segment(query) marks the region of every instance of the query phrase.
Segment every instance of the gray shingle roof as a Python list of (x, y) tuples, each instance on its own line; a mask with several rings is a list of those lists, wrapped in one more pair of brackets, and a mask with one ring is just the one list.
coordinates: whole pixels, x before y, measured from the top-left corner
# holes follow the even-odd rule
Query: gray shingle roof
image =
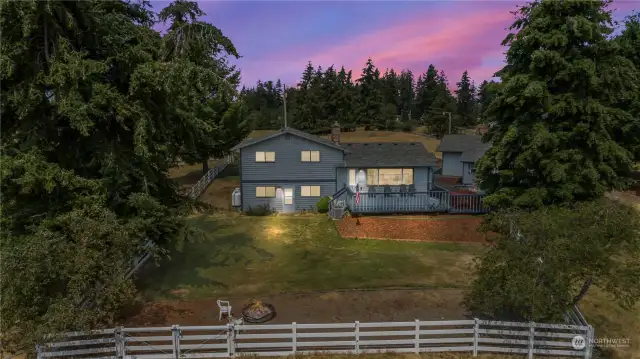
[(239, 144), (233, 147), (231, 150), (234, 151), (247, 146), (272, 138), (276, 137), (282, 134), (288, 133), (316, 142), (326, 145), (333, 148), (340, 149), (344, 151), (344, 148), (340, 147), (329, 140), (298, 130), (288, 127), (287, 127), (280, 130), (270, 134), (257, 138), (248, 138), (243, 141)]
[(350, 167), (423, 167), (436, 166), (437, 160), (435, 156), (426, 149), (422, 143), (416, 142), (405, 142), (403, 143), (342, 143), (341, 146), (346, 149), (348, 153), (345, 158), (345, 166)]
[(435, 151), (442, 152), (461, 152), (462, 154), (460, 160), (462, 162), (475, 162), (491, 147), (491, 143), (482, 143), (482, 136), (472, 135), (457, 134), (453, 135), (445, 135)]

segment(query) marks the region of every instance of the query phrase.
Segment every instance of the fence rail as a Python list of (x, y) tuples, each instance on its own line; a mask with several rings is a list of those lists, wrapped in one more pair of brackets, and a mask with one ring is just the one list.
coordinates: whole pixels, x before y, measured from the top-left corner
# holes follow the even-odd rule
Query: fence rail
[(58, 341), (37, 346), (37, 358), (125, 358), (129, 359), (174, 358), (230, 358), (247, 355), (266, 356), (284, 356), (316, 353), (335, 354), (357, 354), (387, 352), (410, 353), (435, 352), (469, 352), (474, 356), (483, 352), (527, 354), (530, 359), (535, 355), (572, 356), (590, 359), (592, 354), (593, 327), (588, 326), (488, 321), (476, 319), (472, 320), (389, 322), (368, 323), (364, 322), (315, 324), (229, 325), (215, 326), (180, 326), (144, 328), (119, 328), (88, 333), (68, 333)]

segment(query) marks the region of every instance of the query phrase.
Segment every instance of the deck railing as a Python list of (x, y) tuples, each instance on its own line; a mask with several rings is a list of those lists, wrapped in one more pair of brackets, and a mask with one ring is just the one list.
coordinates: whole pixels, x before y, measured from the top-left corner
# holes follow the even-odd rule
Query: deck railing
[(70, 333), (52, 342), (37, 347), (37, 358), (150, 358), (231, 358), (239, 356), (281, 356), (312, 354), (320, 352), (324, 354), (357, 354), (387, 352), (409, 353), (440, 352), (467, 352), (477, 357), (478, 353), (504, 353), (525, 354), (530, 359), (535, 355), (570, 356), (591, 359), (594, 329), (590, 326), (491, 321), (472, 319), (470, 320), (386, 322), (369, 323), (365, 322), (308, 324), (292, 324), (192, 326), (180, 326), (141, 328), (120, 328), (96, 331), (91, 333)]
[(444, 191), (414, 192), (390, 192), (386, 193), (372, 192), (362, 192), (358, 194), (349, 189), (344, 195), (347, 207), (352, 213), (365, 214), (398, 213), (420, 213), (439, 212), (456, 213), (479, 214), (488, 212), (488, 208), (484, 203), (484, 195), (473, 193), (466, 194), (452, 193)]

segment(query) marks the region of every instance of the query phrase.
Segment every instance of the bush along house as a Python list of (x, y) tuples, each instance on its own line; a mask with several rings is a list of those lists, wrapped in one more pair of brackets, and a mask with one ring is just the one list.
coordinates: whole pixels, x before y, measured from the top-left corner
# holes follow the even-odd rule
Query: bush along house
[[(452, 198), (449, 192), (434, 185), (434, 173), (438, 169), (436, 157), (426, 149), (422, 143), (415, 142), (391, 143), (340, 143), (341, 132), (339, 124), (332, 125), (330, 140), (286, 127), (275, 133), (259, 138), (246, 140), (234, 147), (232, 151), (239, 151), (240, 184), (239, 195), (235, 205), (245, 212), (270, 212), (291, 213), (308, 210), (328, 210), (332, 217), (342, 217), (345, 211), (365, 214), (439, 212), (470, 213), (482, 213), (486, 211), (479, 194), (465, 194), (460, 198)], [(465, 207), (461, 202), (470, 202)]]

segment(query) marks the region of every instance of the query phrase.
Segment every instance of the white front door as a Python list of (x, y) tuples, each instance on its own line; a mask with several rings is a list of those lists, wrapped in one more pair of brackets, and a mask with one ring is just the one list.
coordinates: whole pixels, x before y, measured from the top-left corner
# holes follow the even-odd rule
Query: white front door
[(295, 212), (294, 199), (294, 191), (293, 187), (289, 188), (284, 188), (283, 195), (283, 212), (286, 213), (291, 213)]

